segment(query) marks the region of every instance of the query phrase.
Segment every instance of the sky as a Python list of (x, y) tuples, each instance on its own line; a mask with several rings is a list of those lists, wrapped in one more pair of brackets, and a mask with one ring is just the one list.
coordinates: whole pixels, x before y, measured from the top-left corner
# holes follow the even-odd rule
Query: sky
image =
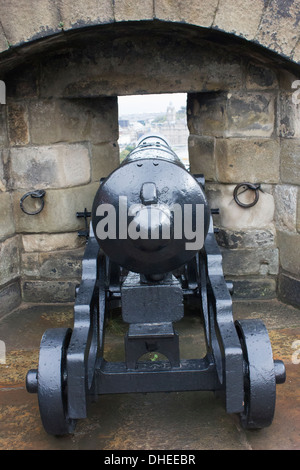
[(180, 109), (182, 106), (186, 106), (186, 101), (187, 97), (186, 93), (179, 93), (175, 94), (167, 94), (145, 95), (119, 96), (118, 99), (119, 112), (119, 116), (147, 112), (165, 112), (170, 102), (174, 105), (176, 111)]

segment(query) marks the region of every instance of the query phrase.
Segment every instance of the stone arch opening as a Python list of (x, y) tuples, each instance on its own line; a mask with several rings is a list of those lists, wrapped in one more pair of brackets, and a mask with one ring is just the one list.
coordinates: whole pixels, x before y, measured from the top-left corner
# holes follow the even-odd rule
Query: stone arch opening
[[(1, 179), (2, 189), (0, 196), (4, 223), (1, 238), (3, 248), (1, 290), (3, 296), (27, 301), (56, 302), (72, 301), (80, 269), (82, 245), (76, 234), (82, 223), (76, 217), (76, 211), (90, 207), (100, 178), (105, 176), (119, 164), (117, 96), (159, 92), (185, 92), (188, 96), (189, 151), (191, 172), (204, 174), (211, 207), (220, 206), (220, 214), (215, 220), (220, 229), (218, 237), (223, 250), (225, 274), (235, 280), (236, 296), (240, 298), (272, 298), (279, 294), (286, 301), (299, 304), (299, 268), (295, 254), (300, 251), (299, 176), (300, 106), (292, 101), (295, 91), (291, 85), (300, 78), (300, 72), (285, 61), (224, 34), (207, 32), (194, 26), (155, 22), (106, 25), (83, 31), (78, 29), (62, 40), (59, 35), (44, 51), (42, 42), (35, 43), (26, 53), (8, 57), (2, 68), (7, 90), (7, 106), (0, 108)], [(233, 188), (243, 180), (261, 183), (263, 191), (258, 204), (247, 212), (235, 206), (232, 197)], [(30, 219), (20, 212), (19, 201), (24, 192), (41, 186), (47, 191), (45, 209), (39, 216)]]

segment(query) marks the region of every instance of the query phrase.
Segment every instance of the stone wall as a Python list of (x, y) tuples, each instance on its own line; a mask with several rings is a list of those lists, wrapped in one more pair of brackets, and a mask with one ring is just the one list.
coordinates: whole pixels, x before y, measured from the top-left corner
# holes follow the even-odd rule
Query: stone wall
[[(223, 252), (225, 275), (235, 281), (235, 297), (240, 298), (270, 298), (278, 294), (288, 302), (299, 303), (300, 198), (299, 183), (300, 107), (292, 102), (292, 83), (300, 77), (283, 64), (251, 49), (202, 37), (195, 29), (181, 26), (171, 27), (160, 24), (114, 28), (77, 34), (70, 43), (64, 42), (47, 53), (34, 55), (29, 62), (7, 72), (3, 77), (7, 85), (7, 105), (0, 107), (0, 149), (1, 155), (0, 178), (0, 210), (2, 214), (0, 262), (2, 266), (0, 284), (0, 295), (10, 299), (9, 309), (22, 299), (27, 302), (73, 302), (75, 289), (80, 276), (80, 265), (85, 241), (77, 237), (77, 230), (83, 227), (83, 221), (76, 218), (76, 211), (90, 208), (101, 177), (105, 176), (119, 164), (117, 95), (165, 92), (186, 92), (188, 96), (187, 118), (190, 132), (189, 143), (191, 172), (205, 174), (207, 191), (211, 207), (220, 207), (220, 216), (213, 216), (220, 230), (218, 237)], [(243, 181), (262, 184), (259, 203), (251, 209), (242, 209), (235, 204), (232, 195), (235, 185)], [(38, 216), (28, 216), (21, 211), (19, 203), (21, 196), (32, 189), (46, 189), (45, 208)], [(167, 2), (162, 2), (168, 20)]]

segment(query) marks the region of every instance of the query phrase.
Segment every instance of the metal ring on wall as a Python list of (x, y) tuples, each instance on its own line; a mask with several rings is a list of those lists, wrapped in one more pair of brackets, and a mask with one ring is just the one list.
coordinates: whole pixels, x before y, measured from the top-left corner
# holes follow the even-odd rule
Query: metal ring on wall
[[(20, 200), (20, 207), (23, 212), (28, 215), (34, 215), (38, 214), (43, 210), (44, 206), (44, 197), (46, 193), (44, 190), (34, 190), (36, 191), (31, 191), (23, 195), (21, 199)], [(26, 198), (30, 196), (33, 198), (38, 198), (41, 200), (41, 204), (39, 208), (36, 211), (30, 212), (24, 208), (23, 203), (26, 199)]]
[[(235, 188), (233, 192), (233, 196), (235, 201), (240, 207), (247, 208), (253, 207), (258, 201), (259, 199), (259, 191), (262, 191), (260, 185), (261, 184), (255, 184), (247, 182), (242, 182), (244, 183), (239, 183)], [(247, 190), (251, 190), (255, 191), (255, 196), (254, 200), (250, 203), (242, 203), (238, 197), (239, 195)], [(238, 190), (242, 187), (245, 187), (244, 191), (238, 194)]]

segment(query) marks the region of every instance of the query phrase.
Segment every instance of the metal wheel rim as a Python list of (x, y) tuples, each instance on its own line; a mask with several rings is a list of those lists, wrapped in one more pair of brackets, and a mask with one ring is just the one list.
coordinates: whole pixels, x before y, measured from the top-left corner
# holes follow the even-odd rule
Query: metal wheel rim
[(275, 410), (276, 392), (276, 383), (273, 356), (270, 340), (265, 325), (259, 320), (250, 320), (236, 321), (235, 323), (242, 347), (244, 359), (244, 382), (245, 392), (244, 396), (245, 406), (244, 412), (240, 414), (241, 423), (244, 428), (249, 429), (259, 429), (269, 426), (272, 422)]
[(76, 422), (68, 417), (67, 394), (66, 354), (72, 331), (71, 329), (58, 328), (46, 330), (42, 338), (40, 348), (38, 374), (38, 398), (41, 418), (44, 428), (49, 434), (60, 435), (72, 433), (75, 428)]

